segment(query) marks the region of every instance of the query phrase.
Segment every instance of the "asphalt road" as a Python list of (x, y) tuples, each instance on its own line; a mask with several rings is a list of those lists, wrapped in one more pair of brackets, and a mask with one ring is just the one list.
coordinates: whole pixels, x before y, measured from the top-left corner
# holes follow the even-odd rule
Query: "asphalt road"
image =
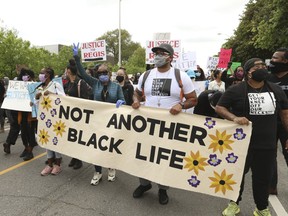
[[(62, 171), (58, 176), (52, 176), (52, 175), (44, 177), (39, 174), (44, 167), (46, 158), (45, 150), (38, 146), (34, 150), (34, 159), (25, 163), (19, 156), (23, 150), (22, 142), (19, 135), (16, 145), (11, 147), (11, 154), (7, 155), (3, 152), (3, 145), (9, 130), (9, 125), (5, 124), (5, 133), (0, 133), (0, 216), (50, 216), (54, 215), (61, 216), (112, 216), (116, 215), (127, 216), (133, 215), (134, 216), (173, 216), (177, 215), (190, 216), (213, 216), (221, 215), (222, 210), (226, 207), (228, 200), (197, 193), (171, 188), (167, 191), (170, 199), (168, 205), (160, 205), (158, 202), (158, 190), (157, 185), (153, 184), (153, 188), (140, 199), (134, 199), (131, 195), (139, 183), (138, 178), (117, 170), (117, 178), (115, 182), (107, 182), (107, 169), (103, 169), (103, 181), (97, 186), (91, 186), (90, 181), (93, 175), (94, 169), (93, 165), (84, 163), (82, 168), (78, 170), (74, 170), (67, 166), (71, 158), (63, 156)], [(270, 208), (273, 215), (286, 216), (288, 211), (288, 169), (284, 162), (282, 154), (279, 150), (278, 154), (279, 174), (278, 196), (270, 196)], [(249, 173), (246, 177), (245, 189), (242, 202), (240, 204), (241, 211), (239, 216), (251, 216), (255, 207), (251, 189), (251, 177)]]

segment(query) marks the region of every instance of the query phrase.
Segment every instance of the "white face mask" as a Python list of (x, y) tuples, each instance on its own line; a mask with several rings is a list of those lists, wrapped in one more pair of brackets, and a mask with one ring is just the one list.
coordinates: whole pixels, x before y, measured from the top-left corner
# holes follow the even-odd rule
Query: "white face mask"
[(168, 56), (169, 57), (161, 56), (157, 55), (156, 57), (155, 55), (154, 62), (155, 66), (157, 67), (161, 67), (165, 65), (166, 63), (167, 65), (167, 59), (170, 57)]

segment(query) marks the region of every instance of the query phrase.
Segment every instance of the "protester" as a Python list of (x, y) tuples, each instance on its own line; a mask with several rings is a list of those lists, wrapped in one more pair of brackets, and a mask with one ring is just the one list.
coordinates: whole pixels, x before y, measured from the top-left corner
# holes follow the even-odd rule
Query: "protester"
[(241, 201), (244, 188), (244, 181), (245, 175), (251, 168), (252, 174), (252, 186), (254, 201), (257, 207), (254, 212), (254, 216), (271, 215), (268, 206), (268, 190), (272, 173), (272, 167), (275, 160), (277, 150), (275, 143), (277, 132), (277, 115), (280, 114), (287, 133), (288, 131), (288, 100), (283, 90), (278, 85), (266, 81), (268, 74), (265, 63), (260, 58), (252, 58), (247, 61), (244, 66), (245, 76), (245, 81), (236, 85), (229, 87), (220, 99), (216, 107), (216, 112), (224, 118), (241, 125), (248, 125), (251, 120), (253, 127), (246, 159), (243, 177), (241, 184), (239, 196), (236, 202), (230, 201), (227, 208), (221, 213), (224, 215), (235, 215), (240, 212), (239, 203)]
[[(9, 129), (8, 135), (6, 139), (5, 143), (3, 143), (4, 151), (6, 154), (10, 154), (11, 152), (11, 145), (15, 145), (17, 139), (20, 131), (20, 126), (18, 123), (18, 111), (14, 110), (8, 110), (7, 108), (6, 113), (6, 114), (8, 118), (10, 126), (10, 131)], [(24, 65), (17, 64), (16, 67), (17, 77), (14, 78), (14, 80), (17, 80), (19, 75), (22, 68), (26, 69), (28, 68)]]
[[(39, 79), (41, 83), (36, 89), (36, 96), (35, 94), (36, 103), (39, 103), (39, 100), (41, 96), (51, 94), (65, 95), (64, 90), (61, 84), (55, 81), (53, 81), (54, 76), (54, 71), (52, 68), (48, 67), (49, 68), (43, 68), (40, 73), (39, 75)], [(48, 164), (41, 172), (41, 176), (46, 176), (50, 174), (55, 175), (59, 174), (62, 170), (60, 166), (62, 158), (62, 156), (60, 153), (50, 150), (46, 149), (47, 154), (47, 158)]]
[(0, 133), (3, 133), (4, 131), (4, 125), (5, 121), (4, 116), (5, 110), (1, 108), (2, 104), (4, 100), (6, 89), (5, 91), (4, 82), (1, 78), (0, 83), (0, 127), (1, 125), (0, 129)]
[[(271, 71), (271, 75), (268, 78), (269, 81), (278, 84), (284, 91), (287, 97), (288, 97), (288, 48), (283, 47), (276, 50), (273, 55), (270, 62), (269, 69)], [(277, 147), (277, 143), (279, 139), (282, 147), (282, 152), (287, 165), (288, 167), (288, 153), (287, 149), (285, 149), (286, 140), (288, 139), (288, 136), (282, 123), (280, 118), (278, 118), (277, 130), (276, 145)], [(275, 195), (279, 194), (278, 193), (277, 188), (278, 179), (277, 162), (277, 158), (273, 167), (273, 172), (271, 184), (269, 189), (269, 193)]]
[(205, 74), (202, 68), (198, 65), (197, 66), (197, 71), (196, 69), (195, 74), (196, 76), (195, 81), (205, 81), (206, 79)]
[[(64, 86), (64, 90), (66, 95), (68, 96), (81, 98), (85, 99), (89, 99), (91, 90), (91, 88), (83, 79), (79, 79), (77, 75), (77, 68), (76, 63), (74, 59), (70, 59), (68, 65), (66, 69), (66, 76), (68, 81)], [(69, 167), (73, 167), (73, 169), (77, 169), (81, 168), (83, 164), (82, 161), (76, 158), (72, 158), (69, 164), (68, 165)]]
[[(181, 88), (176, 77), (176, 70), (171, 65), (173, 58), (174, 51), (170, 44), (161, 43), (159, 47), (152, 48), (152, 52), (154, 53), (155, 68), (151, 70), (146, 78), (144, 85), (142, 84), (145, 73), (141, 75), (136, 89), (134, 92), (134, 100), (132, 106), (134, 109), (138, 109), (144, 93), (146, 98), (145, 105), (149, 107), (169, 109), (170, 114), (175, 115), (179, 113), (184, 109), (189, 109), (197, 104), (197, 98), (194, 85), (189, 76), (185, 72), (179, 71), (183, 86)], [(152, 188), (151, 182), (146, 179), (140, 178), (140, 184), (133, 193), (133, 197), (136, 198), (142, 197), (144, 193)], [(168, 186), (158, 184), (159, 192), (158, 190), (159, 202), (161, 204), (167, 204), (169, 200), (167, 193)], [(184, 91), (185, 102), (181, 101), (181, 95)]]
[(198, 97), (198, 102), (194, 109), (193, 113), (195, 114), (207, 116), (211, 117), (215, 117), (219, 118), (219, 117), (215, 111), (215, 108), (219, 100), (223, 93), (224, 92), (212, 90), (206, 90), (202, 92), (201, 92)]
[[(37, 128), (37, 118), (32, 118), (32, 113), (30, 112), (22, 111), (18, 111), (18, 123), (20, 126), (21, 136), (22, 142), (24, 146), (24, 149), (20, 156), (25, 161), (32, 160), (30, 159), (34, 158), (33, 152), (32, 152), (34, 147), (38, 145), (37, 144), (35, 136)], [(30, 81), (35, 81), (35, 76), (33, 71), (29, 69), (23, 68), (22, 68), (19, 74), (17, 79), (25, 82)]]
[(227, 67), (223, 72), (221, 78), (222, 81), (225, 82), (225, 89), (226, 89), (230, 86), (231, 86), (234, 80), (234, 78), (232, 76), (234, 72), (233, 71), (232, 66), (232, 62), (230, 62), (232, 61), (228, 62)]
[(222, 71), (218, 70), (214, 70), (213, 73), (214, 80), (210, 82), (209, 81), (208, 90), (212, 90), (224, 92), (225, 90), (225, 83), (222, 81), (221, 80)]
[(232, 84), (237, 84), (243, 81), (244, 79), (244, 70), (242, 66), (237, 66), (236, 69), (235, 69), (233, 74), (230, 78), (234, 79), (233, 80)]
[(127, 74), (125, 68), (121, 67), (117, 72), (117, 74), (116, 79), (119, 84), (122, 88), (122, 89), (126, 103), (126, 105), (132, 105), (133, 100), (134, 88), (132, 84), (130, 82)]
[[(98, 65), (98, 69), (96, 73), (96, 78), (88, 75), (82, 65), (80, 61), (80, 57), (78, 55), (79, 44), (76, 46), (74, 43), (73, 49), (73, 53), (76, 63), (79, 72), (82, 78), (92, 87), (94, 95), (93, 99), (97, 101), (101, 101), (111, 103), (116, 103), (116, 108), (125, 103), (125, 100), (121, 86), (117, 83), (110, 80), (111, 76), (110, 70), (106, 64)], [(102, 167), (95, 164), (95, 171), (93, 177), (91, 181), (91, 185), (98, 185), (102, 178)], [(116, 175), (116, 170), (114, 169), (108, 168), (108, 181), (115, 181)]]

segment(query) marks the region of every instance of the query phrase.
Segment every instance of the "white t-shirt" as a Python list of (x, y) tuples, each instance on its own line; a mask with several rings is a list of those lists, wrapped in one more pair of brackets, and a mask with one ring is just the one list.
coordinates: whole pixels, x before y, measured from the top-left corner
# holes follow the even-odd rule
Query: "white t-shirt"
[[(152, 69), (145, 82), (144, 87), (144, 92), (146, 99), (145, 106), (169, 109), (180, 102), (180, 97), (181, 89), (179, 85), (175, 76), (174, 68), (171, 67), (167, 72), (159, 72), (157, 68)], [(194, 85), (189, 76), (184, 72), (180, 70), (180, 76), (183, 86), (184, 95), (193, 92), (195, 89)], [(142, 91), (142, 87), (141, 89), (144, 74), (142, 74), (139, 79), (137, 86), (138, 90)]]
[(216, 80), (214, 80), (210, 82), (208, 86), (208, 90), (213, 90), (218, 91), (225, 92), (225, 84), (222, 80), (220, 83), (220, 84), (219, 86)]

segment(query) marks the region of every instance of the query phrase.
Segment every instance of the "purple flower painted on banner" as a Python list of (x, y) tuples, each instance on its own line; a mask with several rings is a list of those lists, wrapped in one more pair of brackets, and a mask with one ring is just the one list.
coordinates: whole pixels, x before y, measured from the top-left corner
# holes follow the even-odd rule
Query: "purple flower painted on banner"
[(55, 104), (58, 105), (61, 103), (60, 97), (59, 99), (58, 97), (55, 101)]
[(236, 133), (233, 134), (234, 138), (238, 140), (242, 140), (247, 136), (245, 135), (247, 134), (243, 133), (243, 129), (241, 128), (236, 128)]
[(187, 180), (190, 186), (191, 185), (192, 187), (196, 187), (200, 184), (200, 180), (197, 179), (197, 176), (191, 176), (191, 178)]
[(208, 162), (211, 166), (215, 166), (219, 165), (222, 161), (221, 159), (218, 159), (216, 154), (210, 154), (210, 157), (209, 155), (210, 159), (208, 161)]
[(49, 119), (46, 121), (46, 125), (49, 129), (52, 125), (52, 123), (50, 119)]
[(54, 117), (57, 113), (56, 109), (52, 109), (50, 112), (52, 117)]
[(42, 112), (41, 111), (40, 118), (42, 120), (44, 120), (46, 117), (46, 115)]
[(207, 117), (206, 120), (207, 121), (203, 124), (209, 128), (207, 129), (210, 129), (214, 127), (216, 123), (216, 121), (214, 120), (211, 119), (213, 118)]
[(238, 158), (239, 157), (233, 154), (235, 153), (231, 153), (227, 155), (229, 156), (226, 157), (226, 161), (229, 163), (236, 163), (236, 162)]
[(52, 141), (54, 145), (57, 145), (58, 143), (58, 138), (56, 137), (54, 137)]

